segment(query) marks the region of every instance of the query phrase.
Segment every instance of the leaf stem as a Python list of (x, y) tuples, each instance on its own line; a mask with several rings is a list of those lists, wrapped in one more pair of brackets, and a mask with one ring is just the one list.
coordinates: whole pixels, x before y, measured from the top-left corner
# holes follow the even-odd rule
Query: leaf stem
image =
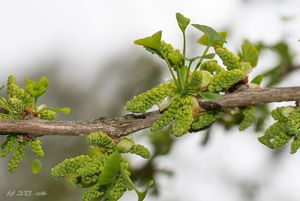
[[(185, 32), (181, 32), (183, 33), (183, 52), (184, 58), (186, 57), (186, 36)], [(184, 61), (182, 63), (184, 67), (185, 65), (185, 59), (182, 60)]]
[(172, 77), (177, 87), (178, 89), (179, 87), (178, 82), (173, 71), (171, 66), (168, 60), (168, 59), (165, 54), (161, 51), (159, 51), (159, 52), (162, 56), (166, 62), (170, 72), (171, 72)]
[(204, 57), (208, 51), (210, 47), (211, 46), (207, 46), (201, 56), (199, 61), (196, 66), (193, 72), (195, 72), (199, 67), (203, 61), (204, 59)]
[(180, 92), (182, 89), (182, 81), (181, 70), (179, 70), (178, 66), (174, 67), (176, 68), (176, 72), (178, 80), (178, 84), (179, 88), (178, 88)]

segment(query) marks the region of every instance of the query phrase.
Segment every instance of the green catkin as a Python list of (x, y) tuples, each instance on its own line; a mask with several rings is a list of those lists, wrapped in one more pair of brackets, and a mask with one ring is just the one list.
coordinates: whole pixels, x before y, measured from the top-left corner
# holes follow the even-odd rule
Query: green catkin
[(159, 119), (154, 122), (151, 127), (151, 131), (156, 131), (165, 127), (174, 120), (176, 114), (178, 109), (180, 108), (180, 102), (178, 97), (175, 97), (172, 101), (170, 106), (163, 112)]
[(16, 84), (16, 79), (13, 75), (9, 75), (8, 79), (7, 80), (7, 86), (11, 85), (12, 84)]
[(278, 135), (273, 138), (272, 142), (271, 142), (273, 147), (276, 148), (278, 148), (286, 144), (292, 137), (291, 135), (287, 135), (289, 134), (285, 132), (279, 132)]
[(300, 127), (300, 109), (298, 108), (292, 111), (288, 114), (287, 127), (289, 131), (295, 134), (299, 132), (298, 131)]
[(297, 152), (300, 147), (300, 135), (298, 131), (298, 134), (294, 137), (292, 142), (291, 144), (290, 153), (293, 154)]
[[(162, 40), (160, 43), (160, 50), (168, 59), (169, 61), (169, 55), (172, 54), (178, 54), (174, 52), (179, 52), (180, 54), (180, 50), (176, 49), (174, 49), (172, 45)], [(150, 48), (145, 47), (147, 48), (145, 49), (154, 54), (157, 54), (160, 58), (164, 59), (164, 58), (161, 54), (161, 53), (157, 51)]]
[(228, 70), (237, 69), (240, 67), (240, 59), (239, 57), (234, 55), (231, 51), (226, 48), (218, 46), (219, 47), (215, 47), (215, 51), (218, 56), (219, 56), (223, 63), (227, 68)]
[(54, 177), (61, 177), (65, 176), (69, 174), (75, 173), (78, 169), (84, 166), (86, 162), (90, 159), (90, 157), (86, 155), (81, 155), (73, 158), (67, 159), (57, 165), (53, 168), (51, 170), (51, 176)]
[(73, 173), (69, 174), (70, 177), (71, 175), (71, 184), (83, 188), (89, 187), (93, 185), (98, 181), (101, 170), (102, 165), (103, 167), (104, 161), (103, 163), (104, 157), (100, 156), (102, 157), (88, 158), (84, 164)]
[(166, 56), (170, 62), (171, 66), (177, 65), (181, 63), (184, 57), (181, 54), (179, 49), (174, 49), (172, 45), (167, 43), (163, 41), (161, 41), (161, 50)]
[(221, 113), (220, 112), (210, 111), (208, 112), (203, 112), (194, 117), (194, 118), (193, 122), (191, 126), (191, 130), (197, 131), (205, 128), (210, 126), (211, 125), (219, 118)]
[(274, 120), (282, 121), (286, 121), (287, 120), (290, 113), (291, 112), (296, 109), (294, 108), (296, 107), (287, 106), (283, 106), (285, 107), (277, 107), (276, 109), (272, 110), (271, 114)]
[(121, 198), (122, 196), (127, 190), (127, 184), (125, 179), (120, 175), (119, 175), (117, 180), (116, 180), (115, 184), (111, 189), (108, 194), (108, 199), (106, 200), (111, 201), (115, 201), (119, 200), (120, 196)]
[(282, 110), (286, 107), (277, 107), (277, 108), (271, 111), (271, 114), (274, 120), (282, 121), (286, 121), (287, 120), (287, 116), (285, 116), (282, 114)]
[(198, 92), (199, 92), (200, 86), (201, 88), (202, 78), (202, 73), (199, 71), (197, 71), (193, 73), (190, 79), (189, 87), (190, 89), (195, 91)]
[(7, 86), (8, 88), (8, 97), (11, 98), (16, 98), (20, 100), (26, 105), (31, 105), (32, 107), (33, 101), (33, 100), (31, 96), (23, 89), (22, 89), (18, 86), (15, 84), (13, 83)]
[(104, 187), (97, 184), (95, 184), (95, 185), (91, 187), (84, 193), (82, 197), (82, 201), (91, 201), (96, 199), (105, 194), (105, 191)]
[(99, 179), (99, 173), (93, 173), (95, 174), (91, 174), (85, 175), (86, 176), (81, 175), (82, 183), (86, 185), (92, 185), (96, 183)]
[(56, 112), (53, 111), (49, 109), (44, 109), (40, 111), (39, 114), (39, 118), (45, 120), (54, 120), (58, 117), (57, 116)]
[(111, 149), (115, 146), (113, 141), (111, 137), (107, 134), (103, 132), (99, 131), (97, 132), (93, 132), (88, 135), (86, 139), (86, 143), (90, 145), (99, 146), (100, 146), (107, 149)]
[(201, 70), (204, 70), (210, 72), (212, 74), (216, 74), (220, 72), (225, 70), (224, 68), (219, 65), (218, 65), (217, 61), (213, 60), (211, 61), (207, 61), (202, 63), (200, 67)]
[(144, 113), (154, 105), (159, 102), (163, 100), (164, 98), (173, 94), (174, 94), (176, 88), (174, 83), (163, 83), (165, 84), (161, 84), (156, 87), (141, 94), (133, 97), (133, 99), (132, 99), (125, 104), (125, 109), (132, 112), (137, 113)]
[(37, 139), (33, 139), (29, 141), (28, 144), (31, 150), (36, 156), (40, 157), (44, 157), (44, 153), (43, 149), (41, 145), (41, 141)]
[(99, 174), (97, 174), (91, 175), (93, 174), (83, 176), (78, 174), (72, 174), (74, 175), (70, 175), (70, 184), (74, 186), (76, 186), (80, 188), (85, 188), (93, 186), (97, 182), (99, 178)]
[(244, 115), (243, 119), (239, 126), (239, 130), (242, 131), (246, 130), (249, 126), (250, 127), (254, 120), (255, 111), (255, 107), (251, 106), (247, 106), (243, 111), (243, 115)]
[(18, 145), (13, 153), (13, 154), (8, 163), (8, 171), (11, 172), (15, 172), (19, 165), (19, 164), (21, 161), (23, 157), (25, 150), (25, 143), (23, 142), (19, 142)]
[(79, 174), (84, 176), (85, 175), (93, 174), (98, 173), (99, 173), (100, 169), (100, 167), (104, 165), (104, 161), (105, 157), (100, 156), (100, 157), (89, 158), (86, 163), (85, 166), (81, 167), (82, 168), (78, 169), (77, 173), (79, 173)]
[(128, 138), (122, 138), (118, 143), (116, 146), (116, 150), (120, 153), (128, 153), (132, 148), (135, 144), (133, 140)]
[(3, 119), (15, 119), (15, 117), (11, 115), (0, 113), (0, 120)]
[(227, 71), (223, 71), (213, 76), (208, 86), (208, 90), (211, 92), (217, 92), (228, 89), (235, 84), (242, 80), (246, 75), (247, 74), (243, 71), (239, 69), (235, 69), (233, 70)]
[(288, 133), (288, 130), (286, 122), (276, 122), (267, 129), (263, 136), (259, 137), (258, 140), (263, 144), (273, 149), (274, 148), (278, 148), (287, 143), (288, 141), (292, 136), (291, 137)]
[(9, 98), (7, 102), (8, 102), (8, 103), (16, 112), (20, 113), (24, 110), (25, 106), (23, 102), (19, 99), (14, 97), (10, 98)]
[(11, 135), (7, 136), (5, 143), (4, 141), (2, 152), (1, 150), (0, 154), (0, 157), (4, 157), (12, 150), (14, 145), (17, 141), (18, 140), (18, 136), (16, 135)]
[(179, 98), (181, 105), (179, 109), (177, 111), (175, 116), (175, 120), (173, 124), (172, 123), (171, 133), (177, 137), (181, 136), (188, 132), (188, 130), (189, 130), (193, 120), (192, 109), (193, 104), (193, 100), (191, 96), (187, 96), (185, 97), (181, 97)]
[(150, 151), (144, 146), (142, 145), (137, 144), (139, 145), (135, 145), (131, 148), (130, 153), (132, 153), (140, 156), (146, 159), (152, 158), (151, 157)]

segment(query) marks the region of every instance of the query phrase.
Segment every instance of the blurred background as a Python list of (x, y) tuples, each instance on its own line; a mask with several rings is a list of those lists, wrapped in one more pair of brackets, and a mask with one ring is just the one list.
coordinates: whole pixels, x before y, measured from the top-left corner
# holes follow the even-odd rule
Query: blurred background
[[(300, 86), (299, 73), (292, 67), (300, 63), (300, 16), (299, 12), (300, 1), (294, 0), (197, 0), (166, 0), (162, 1), (154, 0), (101, 1), (97, 0), (0, 0), (0, 85), (5, 84), (8, 74), (14, 74), (22, 82), (23, 77), (37, 78), (46, 74), (50, 82), (48, 91), (41, 101), (50, 106), (70, 106), (72, 113), (59, 119), (78, 120), (94, 119), (101, 116), (112, 117), (125, 114), (122, 105), (134, 95), (156, 85), (163, 80), (169, 78), (167, 69), (160, 59), (148, 53), (142, 48), (133, 45), (133, 40), (147, 36), (159, 30), (163, 30), (163, 39), (178, 48), (182, 47), (182, 38), (175, 19), (175, 13), (180, 12), (191, 19), (193, 23), (206, 24), (220, 31), (229, 31), (227, 47), (237, 52), (243, 40), (247, 39), (256, 43), (263, 42), (266, 50), (262, 52), (258, 66), (251, 75), (252, 77), (269, 69), (279, 69), (279, 73), (272, 77), (266, 86)], [(134, 135), (138, 142), (152, 147), (152, 151), (159, 154), (149, 162), (136, 157), (130, 158), (136, 175), (157, 179), (157, 188), (145, 200), (150, 201), (253, 201), (300, 201), (300, 153), (290, 155), (287, 147), (277, 151), (271, 150), (259, 143), (257, 137), (263, 133), (256, 128), (252, 127), (243, 133), (239, 132), (237, 126), (225, 127), (219, 124), (209, 130), (184, 136), (178, 141), (165, 136), (165, 144), (155, 144), (156, 135), (149, 140), (150, 131), (146, 130)], [(64, 179), (54, 180), (49, 175), (50, 168), (66, 158), (85, 153), (87, 149), (81, 137), (53, 137), (41, 137), (47, 157), (42, 159), (43, 169), (37, 176), (31, 173), (28, 162), (24, 160), (15, 174), (6, 173), (7, 159), (0, 159), (0, 201), (18, 200), (31, 201), (64, 201), (79, 200), (82, 192), (66, 184)], [(196, 42), (201, 33), (190, 27), (187, 35), (188, 39), (187, 56), (199, 55), (200, 49)], [(39, 197), (10, 197), (6, 194), (13, 189), (18, 190), (47, 191), (48, 195)], [(121, 200), (136, 200), (135, 193), (127, 193)], [(268, 118), (264, 124), (268, 125), (273, 122)], [(279, 105), (273, 103), (270, 108)]]

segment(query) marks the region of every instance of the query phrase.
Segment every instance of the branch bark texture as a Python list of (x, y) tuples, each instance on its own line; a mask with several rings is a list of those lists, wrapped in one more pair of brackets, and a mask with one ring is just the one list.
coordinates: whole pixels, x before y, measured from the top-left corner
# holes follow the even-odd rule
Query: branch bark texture
[[(47, 121), (34, 119), (32, 120), (0, 120), (0, 134), (4, 135), (15, 134), (27, 134), (33, 136), (51, 135), (68, 136), (83, 136), (88, 134), (93, 131), (101, 131), (106, 132), (114, 138), (118, 139), (118, 138), (150, 127), (160, 115), (159, 111), (154, 111), (142, 116), (139, 116), (131, 114), (115, 118), (104, 118), (104, 117), (90, 121)], [(275, 102), (294, 101), (300, 100), (300, 87), (283, 87), (281, 88), (255, 89), (250, 89), (238, 92), (236, 92), (224, 95), (219, 99), (214, 101), (198, 98), (199, 105), (203, 108), (207, 110), (224, 109), (228, 108), (241, 107), (249, 105), (257, 105)]]

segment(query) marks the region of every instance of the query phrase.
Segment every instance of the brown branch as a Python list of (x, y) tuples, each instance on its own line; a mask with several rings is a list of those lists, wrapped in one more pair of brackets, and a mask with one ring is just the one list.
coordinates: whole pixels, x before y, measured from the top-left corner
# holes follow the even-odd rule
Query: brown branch
[[(131, 114), (115, 118), (101, 118), (90, 121), (54, 121), (32, 120), (0, 120), (0, 134), (7, 135), (12, 133), (25, 134), (33, 136), (49, 135), (72, 136), (83, 136), (93, 131), (101, 131), (109, 133), (113, 137), (117, 139), (121, 136), (125, 136), (143, 129), (150, 127), (161, 114), (157, 111), (147, 113), (145, 116), (138, 116)], [(243, 91), (224, 95), (220, 99), (213, 101), (204, 100), (200, 98), (198, 98), (199, 105), (207, 110), (222, 109), (237, 107), (241, 107), (249, 105), (257, 105), (275, 102), (292, 101), (296, 101), (300, 100), (300, 87), (285, 87), (281, 88), (255, 89), (250, 89)]]

